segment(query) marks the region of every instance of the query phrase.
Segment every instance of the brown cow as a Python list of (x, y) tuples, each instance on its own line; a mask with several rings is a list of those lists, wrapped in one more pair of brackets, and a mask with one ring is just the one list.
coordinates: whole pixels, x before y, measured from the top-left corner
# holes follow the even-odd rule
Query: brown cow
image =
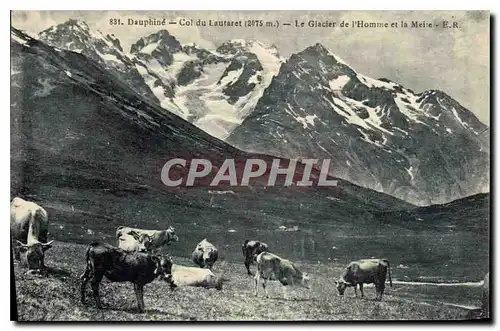
[(80, 277), (82, 281), (81, 288), (81, 302), (85, 304), (85, 291), (87, 283), (90, 281), (96, 305), (100, 310), (102, 306), (99, 293), (99, 286), (101, 281), (104, 276), (112, 282), (133, 282), (138, 305), (139, 312), (144, 311), (143, 287), (157, 278), (166, 280), (170, 285), (171, 288), (175, 287), (172, 278), (171, 270), (172, 266), (172, 260), (168, 257), (157, 256), (139, 252), (127, 252), (121, 249), (105, 243), (94, 242), (89, 245), (86, 252), (86, 268), (84, 272)]
[(352, 262), (348, 265), (339, 280), (335, 280), (338, 291), (341, 296), (344, 295), (345, 289), (348, 287), (354, 287), (356, 297), (357, 295), (357, 285), (359, 285), (362, 297), (364, 297), (363, 284), (367, 284), (374, 283), (376, 288), (376, 300), (381, 300), (384, 292), (387, 271), (389, 275), (390, 286), (392, 287), (392, 283), (389, 260), (385, 259), (365, 259)]

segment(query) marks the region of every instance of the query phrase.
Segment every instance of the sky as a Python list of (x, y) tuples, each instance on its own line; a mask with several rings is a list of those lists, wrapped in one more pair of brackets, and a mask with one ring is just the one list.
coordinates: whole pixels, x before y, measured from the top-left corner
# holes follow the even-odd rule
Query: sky
[[(488, 11), (277, 11), (123, 11), (12, 11), (12, 25), (33, 35), (45, 29), (70, 19), (83, 19), (92, 29), (111, 34), (119, 38), (125, 50), (129, 50), (131, 45), (141, 37), (149, 35), (164, 27), (143, 27), (126, 25), (129, 18), (136, 20), (151, 18), (173, 20), (185, 19), (224, 20), (256, 20), (290, 22), (291, 26), (278, 28), (254, 27), (206, 27), (167, 25), (166, 29), (182, 43), (195, 43), (202, 47), (213, 48), (229, 39), (254, 39), (276, 46), (284, 58), (318, 42), (347, 62), (355, 71), (374, 78), (387, 78), (417, 92), (433, 89), (444, 91), (474, 113), (484, 124), (490, 124), (490, 17)], [(338, 24), (342, 21), (350, 22), (359, 20), (366, 22), (379, 22), (398, 23), (398, 28), (339, 28)], [(295, 27), (295, 20), (306, 23), (310, 20), (336, 22), (336, 28)], [(432, 28), (400, 28), (402, 20), (407, 22), (416, 21), (434, 24)], [(435, 24), (441, 25), (443, 20), (458, 22), (458, 28), (436, 28)], [(122, 26), (110, 25), (108, 20), (119, 17), (126, 23)]]

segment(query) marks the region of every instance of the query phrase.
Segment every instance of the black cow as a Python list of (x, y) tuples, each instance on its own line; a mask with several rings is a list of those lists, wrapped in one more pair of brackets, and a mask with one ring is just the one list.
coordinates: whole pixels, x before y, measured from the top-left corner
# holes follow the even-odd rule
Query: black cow
[(140, 313), (144, 310), (143, 291), (143, 287), (157, 278), (166, 280), (170, 284), (171, 288), (175, 287), (172, 280), (171, 267), (172, 269), (172, 260), (168, 257), (156, 256), (140, 252), (127, 252), (121, 249), (105, 243), (94, 242), (87, 247), (86, 256), (86, 268), (84, 273), (80, 277), (82, 281), (81, 288), (81, 301), (85, 304), (85, 291), (87, 283), (90, 280), (94, 298), (98, 309), (102, 308), (99, 292), (99, 284), (104, 276), (112, 282), (130, 282), (134, 283), (134, 288), (138, 304), (138, 309)]
[(334, 280), (340, 295), (343, 295), (346, 288), (349, 287), (354, 287), (356, 297), (357, 295), (357, 291), (356, 286), (359, 285), (362, 297), (364, 297), (363, 284), (368, 284), (373, 283), (376, 288), (376, 300), (381, 300), (384, 292), (387, 272), (389, 273), (389, 280), (391, 288), (392, 286), (392, 282), (390, 268), (390, 262), (386, 259), (365, 259), (356, 261), (350, 263), (346, 268), (339, 280)]
[(256, 262), (256, 256), (263, 252), (268, 252), (268, 246), (266, 243), (258, 241), (252, 240), (245, 240), (245, 241), (242, 246), (242, 251), (245, 258), (245, 262), (244, 263), (247, 270), (248, 275), (253, 275), (250, 271), (250, 265), (255, 262)]

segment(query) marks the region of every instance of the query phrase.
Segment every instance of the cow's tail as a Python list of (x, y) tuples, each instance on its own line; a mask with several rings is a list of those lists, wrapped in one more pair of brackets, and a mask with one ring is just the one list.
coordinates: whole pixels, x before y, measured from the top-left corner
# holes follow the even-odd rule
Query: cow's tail
[(392, 283), (391, 273), (390, 264), (389, 260), (385, 259), (382, 260), (386, 263), (387, 263), (388, 272), (390, 285), (391, 287), (393, 286)]
[[(33, 234), (37, 233), (38, 237), (37, 239), (42, 241), (43, 242), (47, 242), (47, 234), (48, 230), (46, 225), (44, 229), (43, 225), (46, 220), (44, 211), (40, 208), (37, 208), (35, 212), (32, 214), (33, 220), (35, 222), (30, 222), (30, 227), (29, 232)], [(37, 224), (39, 225), (34, 225)]]
[(40, 222), (39, 224), (43, 224), (42, 223), (45, 219), (45, 214), (41, 208), (37, 208), (34, 214), (34, 219)]

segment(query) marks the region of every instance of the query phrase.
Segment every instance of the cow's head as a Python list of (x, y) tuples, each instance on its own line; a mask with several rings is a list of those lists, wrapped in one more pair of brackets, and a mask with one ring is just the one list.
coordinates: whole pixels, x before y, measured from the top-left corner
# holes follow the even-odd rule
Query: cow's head
[(171, 284), (171, 288), (174, 284), (173, 285), (172, 272), (172, 266), (173, 262), (170, 256), (166, 256), (156, 255), (157, 256), (152, 256), (152, 258), (156, 265), (155, 267), (154, 274), (157, 277), (161, 280), (164, 280)]
[(310, 280), (307, 273), (302, 273), (301, 284), (304, 287), (308, 289), (310, 289)]
[(344, 293), (347, 287), (352, 285), (344, 280), (345, 279), (340, 278), (339, 280), (335, 279), (335, 284), (340, 296), (344, 295)]
[(205, 265), (209, 262), (213, 260), (213, 257), (215, 253), (213, 248), (211, 247), (207, 247), (209, 248), (201, 248), (203, 251), (202, 259)]
[(20, 246), (19, 248), (20, 252), (25, 253), (28, 266), (28, 272), (31, 273), (39, 271), (43, 266), (43, 259), (45, 251), (51, 248), (54, 240), (46, 243), (35, 242), (28, 245), (18, 241), (17, 242)]
[(152, 245), (152, 239), (148, 234), (144, 233), (139, 234), (135, 231), (131, 231), (129, 234), (134, 238), (137, 243), (137, 251), (140, 252), (148, 252), (150, 249)]
[(177, 235), (175, 233), (175, 228), (171, 226), (169, 226), (169, 227), (165, 232), (166, 237), (167, 245), (169, 245), (174, 242), (177, 242), (179, 239)]

